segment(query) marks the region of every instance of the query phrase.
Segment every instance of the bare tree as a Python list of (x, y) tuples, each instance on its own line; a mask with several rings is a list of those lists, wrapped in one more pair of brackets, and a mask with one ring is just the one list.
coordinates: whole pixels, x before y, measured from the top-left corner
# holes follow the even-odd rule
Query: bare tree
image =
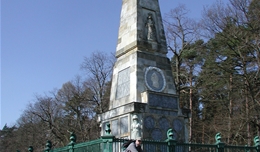
[(93, 100), (97, 105), (98, 109), (97, 113), (102, 113), (107, 110), (106, 109), (107, 105), (109, 101), (108, 100), (104, 100), (105, 96), (105, 94), (109, 91), (110, 87), (109, 84), (110, 84), (113, 65), (115, 60), (115, 57), (111, 55), (107, 55), (106, 53), (97, 51), (92, 53), (90, 57), (85, 57), (83, 62), (81, 66), (81, 69), (87, 74), (88, 78), (86, 82), (85, 83), (86, 87), (90, 89), (91, 90), (93, 94), (92, 98)]
[[(44, 141), (51, 140), (54, 148), (64, 146), (69, 143), (69, 136), (72, 131), (77, 135), (77, 142), (82, 142), (95, 139), (100, 137), (100, 127), (97, 118), (97, 114), (107, 110), (110, 92), (110, 81), (113, 65), (115, 58), (114, 56), (99, 52), (95, 52), (89, 57), (85, 57), (81, 67), (87, 75), (85, 80), (78, 76), (75, 79), (63, 84), (62, 88), (51, 91), (49, 95), (35, 95), (34, 102), (30, 103), (17, 122), (17, 125), (12, 127), (6, 127), (4, 131), (1, 130), (1, 139), (0, 144), (4, 147), (3, 151), (12, 151), (19, 150), (26, 151), (31, 144), (34, 148), (34, 151), (38, 152), (43, 150), (45, 146)], [(10, 146), (11, 143), (17, 146)]]
[(74, 81), (70, 81), (64, 84), (63, 84), (62, 88), (58, 90), (58, 91), (55, 95), (56, 100), (62, 105), (64, 121), (65, 119), (67, 122), (68, 131), (78, 134), (78, 141), (82, 141), (89, 140), (95, 138), (97, 138), (97, 135), (91, 134), (95, 128), (95, 127), (92, 126), (95, 124), (96, 120), (94, 119), (95, 115), (95, 103), (93, 102), (92, 95), (93, 94), (90, 89), (85, 87), (84, 83), (78, 75)]
[[(164, 21), (166, 28), (166, 33), (169, 47), (168, 45), (169, 50), (173, 53), (172, 63), (174, 68), (173, 69), (173, 74), (175, 77), (175, 82), (178, 95), (182, 92), (189, 95), (189, 107), (187, 101), (180, 101), (180, 105), (187, 108), (188, 106), (192, 113), (193, 109), (193, 103), (192, 99), (193, 93), (193, 81), (192, 81), (195, 68), (194, 64), (188, 64), (188, 62), (184, 63), (185, 62), (184, 58), (188, 57), (191, 52), (188, 48), (199, 39), (199, 24), (194, 20), (188, 17), (188, 11), (184, 5), (180, 5), (169, 12), (166, 16)], [(192, 116), (190, 119), (189, 134), (189, 138), (190, 136), (189, 142), (192, 138)], [(187, 87), (190, 88), (188, 92), (185, 91)], [(199, 50), (194, 49), (196, 50), (194, 53)]]
[(48, 135), (50, 139), (54, 139), (53, 143), (56, 145), (64, 146), (65, 145), (69, 142), (68, 135), (64, 126), (63, 122), (61, 121), (63, 116), (62, 113), (62, 108), (61, 106), (53, 97), (49, 96), (44, 96), (36, 95), (35, 100), (37, 100), (33, 103), (29, 104), (27, 111), (27, 113), (31, 114), (39, 118), (45, 125), (46, 126), (44, 130), (46, 134), (47, 135)]

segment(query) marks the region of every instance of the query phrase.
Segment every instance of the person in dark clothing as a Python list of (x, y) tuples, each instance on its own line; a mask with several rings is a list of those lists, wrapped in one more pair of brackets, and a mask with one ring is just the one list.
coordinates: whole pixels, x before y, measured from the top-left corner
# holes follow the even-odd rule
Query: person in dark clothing
[(141, 137), (137, 137), (134, 143), (133, 141), (126, 149), (125, 152), (143, 152), (143, 151), (141, 147), (142, 140)]

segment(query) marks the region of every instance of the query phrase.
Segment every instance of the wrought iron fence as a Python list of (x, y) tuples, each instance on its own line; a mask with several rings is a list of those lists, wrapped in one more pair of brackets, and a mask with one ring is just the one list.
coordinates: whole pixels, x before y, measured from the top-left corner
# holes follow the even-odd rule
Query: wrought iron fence
[[(254, 146), (236, 146), (226, 145), (223, 143), (209, 144), (179, 143), (176, 141), (172, 139), (168, 139), (164, 141), (152, 141), (144, 140), (142, 143), (142, 149), (146, 152), (260, 152), (260, 145)], [(126, 140), (127, 139), (122, 139), (114, 138), (114, 136), (104, 136), (99, 139), (87, 142), (71, 145), (64, 147), (51, 150), (45, 150), (45, 152), (122, 152), (124, 151), (123, 144)]]
[[(170, 130), (167, 130), (167, 137), (169, 138), (164, 141), (160, 141), (144, 140), (142, 142), (142, 149), (146, 152), (260, 152), (260, 143), (259, 136), (255, 136), (254, 140), (255, 146), (241, 146), (227, 145), (221, 141), (221, 134), (217, 133), (215, 137), (217, 143), (213, 144), (206, 144), (184, 143), (180, 143), (174, 140)], [(50, 141), (47, 141), (46, 148), (42, 151), (47, 152), (123, 152), (124, 150), (123, 144), (128, 139), (119, 139), (112, 136), (110, 128), (106, 131), (106, 135), (101, 137), (100, 139), (82, 143), (76, 143), (76, 135), (72, 132), (70, 138), (70, 142), (67, 146), (59, 148), (52, 149), (52, 145)], [(29, 152), (33, 152), (33, 148), (31, 145), (28, 150)]]

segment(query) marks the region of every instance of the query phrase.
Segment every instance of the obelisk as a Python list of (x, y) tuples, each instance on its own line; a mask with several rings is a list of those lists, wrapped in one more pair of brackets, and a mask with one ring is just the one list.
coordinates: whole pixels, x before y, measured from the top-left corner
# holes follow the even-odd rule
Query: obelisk
[[(126, 138), (135, 139), (138, 135), (145, 139), (162, 140), (166, 139), (166, 131), (171, 128), (174, 130), (174, 135), (177, 140), (184, 141), (185, 135), (185, 127), (184, 118), (179, 107), (179, 99), (175, 87), (170, 62), (166, 55), (167, 53), (167, 47), (160, 9), (158, 0), (122, 0), (122, 6), (118, 36), (118, 41), (116, 51), (116, 62), (114, 66), (113, 73), (110, 100), (109, 111), (100, 115), (100, 119), (103, 129), (107, 123), (110, 123), (112, 134), (113, 135), (119, 138)], [(101, 135), (105, 134), (103, 131)]]

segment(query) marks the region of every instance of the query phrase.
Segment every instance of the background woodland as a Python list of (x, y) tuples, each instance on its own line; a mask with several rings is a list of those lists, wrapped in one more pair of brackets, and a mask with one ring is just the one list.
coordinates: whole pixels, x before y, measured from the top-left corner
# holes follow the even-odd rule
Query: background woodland
[[(191, 110), (191, 117), (189, 120), (189, 133), (190, 137), (189, 141), (193, 143), (215, 143), (214, 137), (217, 132), (221, 132), (223, 143), (235, 145), (253, 145), (253, 139), (256, 135), (260, 136), (260, 0), (230, 0), (229, 5), (224, 5), (219, 1), (204, 9), (202, 19), (198, 21), (189, 18), (185, 5), (181, 5), (169, 11), (164, 17), (164, 25), (169, 51), (169, 56), (172, 66), (177, 91), (180, 96), (180, 108), (186, 108)], [(97, 114), (102, 113), (108, 110), (109, 99), (110, 95), (110, 85), (113, 66), (115, 62), (115, 57), (111, 54), (107, 54), (103, 52), (94, 52), (89, 57), (85, 57), (81, 65), (81, 70), (85, 72), (85, 76), (76, 76), (74, 79), (63, 84), (62, 88), (49, 91), (48, 94), (39, 95), (35, 95), (34, 102), (30, 103), (17, 121), (15, 125), (11, 126), (5, 125), (0, 131), (0, 140), (1, 152), (21, 150), (26, 152), (30, 145), (33, 145), (35, 151), (43, 151), (47, 140), (52, 141), (53, 147), (60, 147), (68, 144), (70, 132), (74, 132), (77, 136), (77, 142), (83, 142), (99, 138), (100, 136), (100, 125), (97, 120)]]

